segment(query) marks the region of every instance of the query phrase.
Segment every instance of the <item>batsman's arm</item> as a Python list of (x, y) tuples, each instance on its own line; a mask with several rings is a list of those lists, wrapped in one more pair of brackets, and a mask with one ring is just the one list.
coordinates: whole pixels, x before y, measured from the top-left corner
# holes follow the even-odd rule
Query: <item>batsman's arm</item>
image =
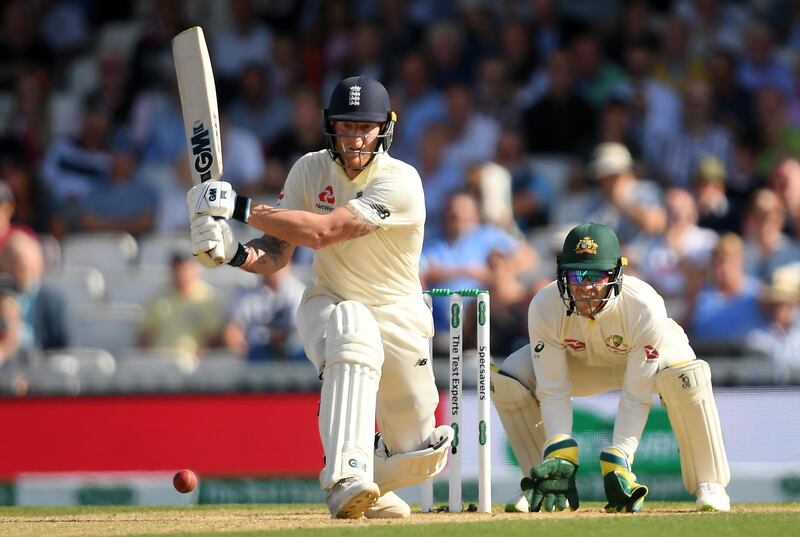
[(339, 242), (360, 237), (379, 229), (377, 225), (369, 221), (350, 205), (337, 208), (331, 213), (326, 215), (320, 215), (306, 211), (281, 209), (262, 204), (252, 207), (248, 222), (250, 226), (292, 244), (318, 249)]
[(243, 262), (233, 261), (232, 264), (246, 271), (258, 274), (270, 274), (276, 272), (287, 265), (291, 259), (296, 246), (287, 241), (266, 234), (261, 237), (250, 241), (245, 245), (239, 245), (239, 250), (234, 258), (238, 258)]

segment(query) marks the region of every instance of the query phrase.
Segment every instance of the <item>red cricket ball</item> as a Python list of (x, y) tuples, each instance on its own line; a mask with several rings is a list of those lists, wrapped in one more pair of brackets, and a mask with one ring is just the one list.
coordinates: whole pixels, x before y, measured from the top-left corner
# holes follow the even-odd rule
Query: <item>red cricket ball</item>
[(188, 493), (195, 489), (198, 483), (198, 479), (194, 472), (188, 469), (182, 469), (175, 474), (173, 481), (174, 488), (181, 493)]

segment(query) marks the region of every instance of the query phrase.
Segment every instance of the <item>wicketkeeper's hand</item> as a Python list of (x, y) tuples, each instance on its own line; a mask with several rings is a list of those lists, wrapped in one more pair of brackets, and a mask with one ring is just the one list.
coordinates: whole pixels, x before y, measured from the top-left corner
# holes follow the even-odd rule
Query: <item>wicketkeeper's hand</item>
[(231, 184), (225, 181), (207, 181), (191, 188), (187, 194), (187, 201), (191, 219), (203, 215), (227, 219), (232, 218), (247, 223), (250, 214), (251, 198), (237, 195)]
[(568, 435), (556, 435), (545, 444), (544, 453), (545, 460), (531, 469), (531, 476), (524, 478), (521, 483), (522, 491), (528, 501), (530, 512), (538, 512), (543, 509), (548, 512), (555, 510), (562, 511), (568, 507), (573, 511), (579, 509), (579, 498), (576, 486), (575, 479), (578, 468), (578, 446), (576, 441)]
[[(199, 262), (205, 266), (211, 268), (217, 267), (224, 263), (229, 263), (237, 253), (240, 245), (236, 240), (227, 221), (209, 216), (198, 216), (191, 221), (192, 252)], [(217, 245), (222, 245), (220, 257), (214, 257), (215, 252), (220, 252)]]
[(606, 512), (639, 512), (648, 493), (648, 487), (637, 482), (637, 476), (631, 472), (631, 464), (624, 452), (617, 448), (609, 447), (602, 451), (600, 457), (604, 487), (608, 503), (605, 507)]

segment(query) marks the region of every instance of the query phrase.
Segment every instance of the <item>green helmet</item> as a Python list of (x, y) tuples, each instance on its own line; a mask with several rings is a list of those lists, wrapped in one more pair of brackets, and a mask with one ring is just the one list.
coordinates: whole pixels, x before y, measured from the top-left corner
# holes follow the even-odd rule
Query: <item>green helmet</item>
[(611, 228), (603, 224), (595, 223), (586, 223), (573, 228), (568, 234), (564, 242), (561, 253), (557, 259), (557, 276), (558, 286), (562, 299), (567, 307), (567, 315), (575, 313), (575, 299), (569, 286), (567, 272), (576, 270), (585, 271), (601, 271), (608, 272), (609, 278), (607, 283), (597, 284), (607, 287), (607, 292), (603, 299), (599, 299), (594, 311), (599, 312), (605, 304), (621, 292), (623, 267), (627, 264), (627, 259), (621, 255), (620, 243), (616, 234)]

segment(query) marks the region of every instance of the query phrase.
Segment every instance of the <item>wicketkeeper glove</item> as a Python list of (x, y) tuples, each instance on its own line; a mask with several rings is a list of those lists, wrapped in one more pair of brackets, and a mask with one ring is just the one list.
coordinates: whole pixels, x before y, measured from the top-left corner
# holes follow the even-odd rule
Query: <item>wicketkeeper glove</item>
[(247, 223), (249, 219), (252, 200), (247, 197), (237, 195), (231, 184), (225, 181), (207, 181), (191, 188), (187, 194), (187, 202), (192, 220), (197, 216), (204, 215), (227, 219), (232, 218)]
[(614, 447), (608, 447), (601, 452), (600, 458), (604, 487), (608, 503), (605, 507), (606, 512), (640, 512), (648, 492), (648, 487), (637, 482), (637, 476), (631, 472), (631, 463), (622, 450)]
[(576, 486), (575, 477), (579, 467), (578, 462), (578, 444), (570, 435), (555, 435), (544, 446), (544, 461), (532, 468), (530, 478), (526, 477), (521, 482), (522, 491), (528, 501), (530, 512), (539, 512), (542, 508), (549, 513), (554, 510), (561, 511), (568, 507), (573, 511), (579, 509), (579, 497)]

